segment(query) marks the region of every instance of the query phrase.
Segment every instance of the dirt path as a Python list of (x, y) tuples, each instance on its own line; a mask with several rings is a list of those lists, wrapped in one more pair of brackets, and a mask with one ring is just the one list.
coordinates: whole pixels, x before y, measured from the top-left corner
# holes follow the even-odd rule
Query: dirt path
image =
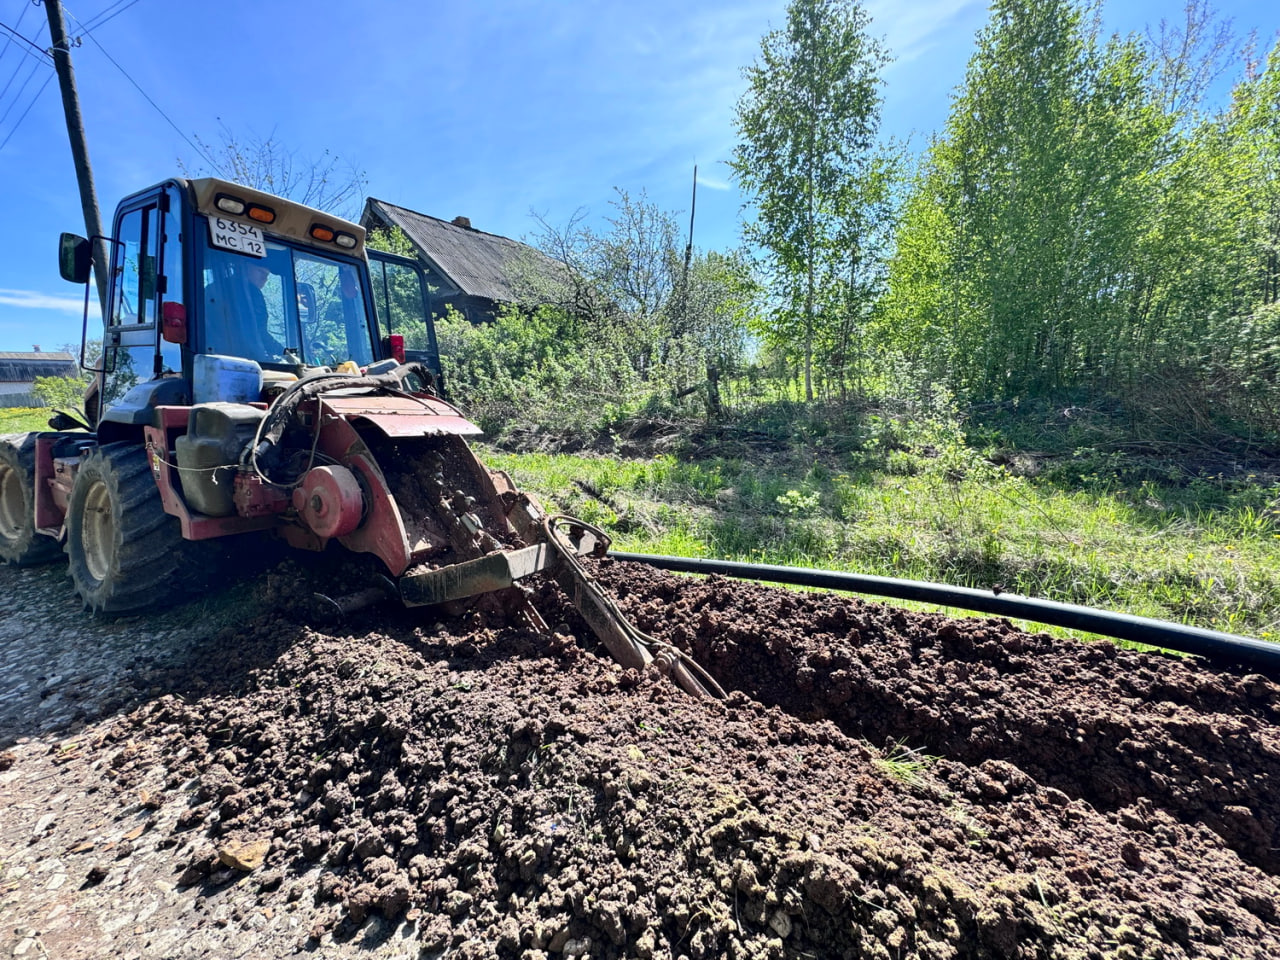
[[(25, 957), (155, 956), (766, 957), (1273, 957), (1279, 954), (1280, 684), (1164, 658), (1028, 635), (998, 621), (954, 621), (841, 598), (673, 576), (605, 561), (598, 573), (641, 627), (689, 647), (733, 694), (727, 703), (695, 703), (659, 677), (635, 675), (598, 656), (574, 613), (549, 589), (538, 604), (559, 633), (550, 641), (498, 626), (381, 612), (343, 630), (318, 631), (273, 614), (203, 637), (197, 622), (144, 650), (139, 623), (116, 640), (128, 662), (111, 697), (88, 696), (74, 733), (18, 718), (20, 741), (0, 761), (0, 948)], [(0, 640), (11, 651), (22, 639), (4, 626), (67, 588), (50, 576), (0, 568)], [(98, 673), (103, 646), (92, 621), (75, 638)]]

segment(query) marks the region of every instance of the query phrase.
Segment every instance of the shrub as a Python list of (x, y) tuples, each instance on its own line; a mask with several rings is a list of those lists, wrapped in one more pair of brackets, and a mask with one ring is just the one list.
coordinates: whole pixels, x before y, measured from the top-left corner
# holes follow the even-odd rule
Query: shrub
[(46, 406), (76, 410), (81, 409), (86, 382), (78, 377), (40, 377), (33, 382), (33, 392)]

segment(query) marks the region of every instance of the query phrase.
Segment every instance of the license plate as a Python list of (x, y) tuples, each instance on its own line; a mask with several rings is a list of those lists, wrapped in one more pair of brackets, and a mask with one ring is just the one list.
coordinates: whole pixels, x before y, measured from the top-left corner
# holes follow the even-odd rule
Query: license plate
[(209, 217), (209, 223), (211, 244), (216, 247), (241, 253), (256, 257), (265, 257), (267, 252), (262, 233), (257, 226), (219, 217)]

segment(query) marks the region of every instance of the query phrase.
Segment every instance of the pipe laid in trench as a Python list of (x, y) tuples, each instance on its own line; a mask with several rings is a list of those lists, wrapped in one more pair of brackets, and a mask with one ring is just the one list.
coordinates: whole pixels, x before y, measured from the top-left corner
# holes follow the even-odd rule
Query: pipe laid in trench
[(1243, 664), (1280, 676), (1280, 644), (1153, 619), (1068, 604), (970, 588), (850, 573), (769, 565), (610, 551), (608, 556), (616, 560), (641, 563), (676, 572), (706, 574), (843, 591), (934, 604), (1085, 631), (1107, 637), (1128, 640), (1204, 657), (1216, 663)]

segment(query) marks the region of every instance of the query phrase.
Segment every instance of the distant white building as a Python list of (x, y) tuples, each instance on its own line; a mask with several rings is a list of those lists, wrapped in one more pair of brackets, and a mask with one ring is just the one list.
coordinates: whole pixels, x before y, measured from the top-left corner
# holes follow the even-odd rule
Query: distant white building
[(75, 357), (66, 352), (44, 352), (38, 350), (31, 352), (0, 352), (0, 407), (44, 406), (43, 402), (33, 392), (34, 381), (41, 377), (72, 377), (78, 374), (78, 365)]

